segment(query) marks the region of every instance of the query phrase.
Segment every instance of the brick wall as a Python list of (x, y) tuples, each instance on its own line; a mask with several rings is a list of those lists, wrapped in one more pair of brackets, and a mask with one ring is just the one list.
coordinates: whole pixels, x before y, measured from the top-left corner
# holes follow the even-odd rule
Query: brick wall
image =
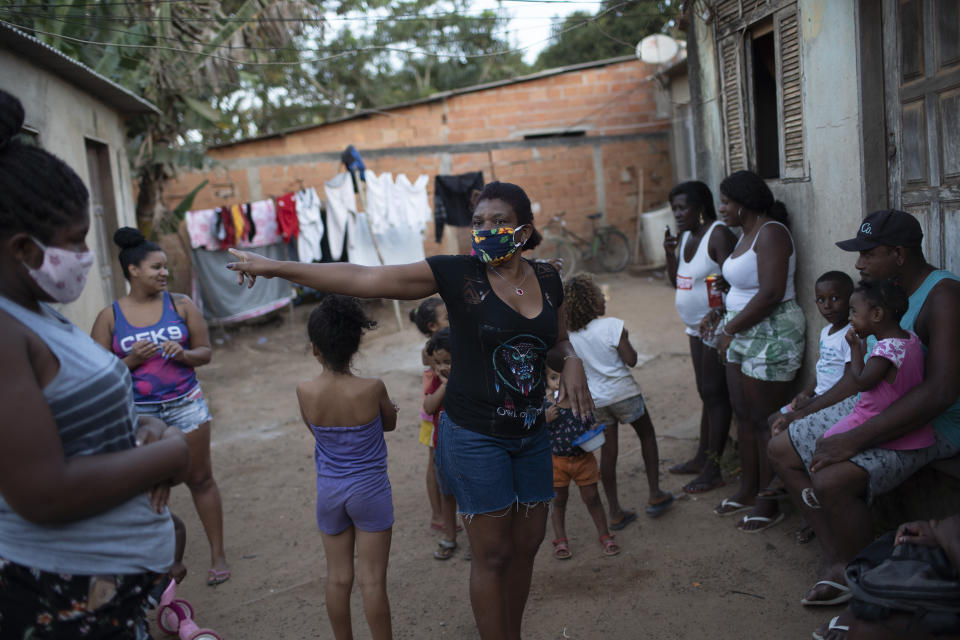
[[(212, 171), (182, 173), (167, 186), (167, 205), (173, 206), (204, 178), (211, 182), (196, 198), (195, 208), (215, 207), (282, 194), (305, 185), (319, 187), (342, 169), (338, 154), (349, 144), (355, 145), (373, 172), (405, 173), (412, 181), (420, 174), (430, 175), (430, 197), (435, 175), (482, 170), (487, 181), (495, 179), (520, 184), (540, 207), (534, 221), (542, 228), (556, 212), (566, 211), (568, 223), (576, 232), (590, 229), (586, 215), (604, 209), (609, 221), (633, 237), (640, 195), (645, 211), (664, 202), (673, 180), (669, 148), (669, 120), (657, 118), (651, 67), (630, 58), (613, 62), (452, 95), (298, 131), (209, 150), (220, 166)], [(451, 233), (443, 244), (436, 244), (430, 227), (425, 244), (427, 255), (460, 250), (464, 245)], [(526, 138), (524, 136), (581, 132), (583, 136)]]

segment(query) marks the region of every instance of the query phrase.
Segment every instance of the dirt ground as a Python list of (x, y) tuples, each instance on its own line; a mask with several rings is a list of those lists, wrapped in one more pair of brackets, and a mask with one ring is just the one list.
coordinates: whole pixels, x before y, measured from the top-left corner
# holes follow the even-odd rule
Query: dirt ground
[[(232, 640), (332, 638), (324, 607), (325, 560), (316, 521), (312, 437), (299, 419), (294, 384), (316, 374), (319, 367), (306, 348), (305, 321), (309, 305), (270, 323), (224, 333), (214, 330), (214, 360), (198, 371), (213, 414), (213, 462), (224, 503), (226, 546), (234, 577), (215, 589), (203, 585), (209, 559), (206, 541), (186, 488), (178, 486), (170, 504), (188, 526), (186, 562), (190, 572), (178, 593), (193, 603), (199, 623)], [(733, 518), (719, 518), (710, 511), (722, 498), (733, 494), (736, 477), (727, 477), (728, 486), (698, 497), (684, 497), (658, 521), (643, 516), (617, 535), (624, 552), (614, 558), (603, 557), (585, 508), (573, 494), (568, 509), (568, 529), (573, 559), (562, 562), (551, 557), (551, 529), (538, 555), (524, 627), (525, 638), (538, 639), (808, 638), (813, 628), (839, 611), (809, 611), (800, 606), (799, 599), (814, 580), (818, 552), (816, 544), (800, 546), (793, 539), (800, 520), (795, 516), (766, 532), (750, 536), (735, 529)], [(432, 559), (437, 537), (429, 529), (429, 509), (423, 485), (428, 451), (417, 441), (421, 373), (419, 353), (424, 339), (407, 320), (399, 332), (390, 303), (370, 303), (382, 325), (366, 338), (355, 366), (361, 375), (382, 377), (401, 410), (397, 431), (386, 434), (396, 516), (389, 573), (389, 590), (396, 638), (464, 639), (477, 637), (468, 597), (469, 562), (461, 550), (447, 563)], [(674, 309), (672, 292), (661, 278), (622, 274), (597, 278), (610, 286), (609, 314), (625, 319), (632, 342), (647, 361), (635, 370), (659, 436), (661, 476), (664, 487), (680, 496), (687, 477), (669, 475), (665, 468), (694, 452), (700, 411), (685, 337)], [(620, 428), (619, 474), (622, 505), (642, 509), (647, 499), (639, 442), (631, 429)], [(369, 638), (359, 593), (355, 587), (352, 608), (356, 638)]]

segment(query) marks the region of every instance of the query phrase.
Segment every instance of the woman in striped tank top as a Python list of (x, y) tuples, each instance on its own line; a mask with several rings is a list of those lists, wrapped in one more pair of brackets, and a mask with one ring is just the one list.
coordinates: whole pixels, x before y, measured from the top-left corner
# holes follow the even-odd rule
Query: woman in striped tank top
[(24, 112), (19, 100), (0, 90), (0, 363), (0, 405), (9, 409), (0, 414), (0, 588), (0, 635), (4, 638), (67, 638), (84, 637), (135, 639), (148, 638), (145, 614), (148, 594), (169, 568), (174, 556), (174, 528), (166, 503), (170, 485), (186, 476), (190, 455), (182, 434), (156, 420), (136, 418), (128, 369), (48, 304), (73, 302), (80, 296), (94, 258), (85, 241), (90, 226), (88, 191), (76, 173), (52, 154), (14, 139), (23, 124)]
[[(147, 241), (140, 231), (125, 226), (115, 233), (114, 241), (120, 248), (119, 259), (124, 275), (130, 283), (130, 293), (101, 311), (94, 324), (91, 337), (122, 360), (132, 375), (137, 413), (142, 416), (152, 416), (184, 432), (191, 454), (191, 470), (186, 482), (207, 535), (211, 551), (211, 565), (206, 582), (212, 586), (226, 581), (230, 576), (223, 545), (222, 503), (218, 487), (213, 477), (210, 453), (210, 414), (194, 369), (211, 361), (211, 351), (207, 327), (200, 311), (188, 296), (167, 292), (167, 256), (157, 244)], [(181, 576), (185, 574), (185, 567), (177, 566), (174, 573)]]

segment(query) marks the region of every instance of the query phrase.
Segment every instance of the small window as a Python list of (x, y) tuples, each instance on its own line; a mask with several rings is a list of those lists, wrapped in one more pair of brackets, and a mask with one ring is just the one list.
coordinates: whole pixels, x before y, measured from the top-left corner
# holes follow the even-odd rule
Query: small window
[[(719, 37), (717, 45), (721, 74), (721, 114), (723, 118), (726, 164), (730, 172), (749, 167), (765, 179), (802, 179), (806, 177), (805, 162), (800, 30), (796, 6), (789, 4), (781, 8), (772, 7), (758, 16), (756, 10), (749, 16), (759, 18), (742, 26), (734, 22), (726, 26), (727, 32)], [(740, 6), (733, 0), (727, 0), (729, 6)]]
[(766, 28), (755, 30), (752, 45), (754, 129), (753, 133), (756, 151), (757, 174), (766, 179), (780, 177), (779, 140), (779, 124), (777, 108), (777, 91), (775, 41), (771, 23)]

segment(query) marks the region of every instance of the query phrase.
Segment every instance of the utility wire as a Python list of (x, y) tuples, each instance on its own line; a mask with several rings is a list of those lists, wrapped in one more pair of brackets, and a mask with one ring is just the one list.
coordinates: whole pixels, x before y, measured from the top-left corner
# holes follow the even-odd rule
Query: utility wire
[[(444, 53), (379, 45), (347, 50), (326, 56), (290, 61), (248, 62), (220, 55), (167, 46), (125, 43), (115, 43), (90, 40), (49, 32), (4, 20), (0, 22), (21, 30), (82, 44), (122, 48), (157, 50), (164, 50), (173, 52), (210, 58), (244, 66), (293, 66), (307, 63), (324, 62), (348, 55), (362, 52), (379, 50), (411, 55), (421, 55), (445, 59), (453, 58), (466, 59), (481, 59), (522, 52), (533, 47), (553, 40), (561, 35), (594, 22), (604, 15), (615, 10), (628, 2), (621, 2), (583, 21), (554, 33), (547, 38), (521, 47), (511, 48), (493, 52), (470, 54), (460, 52), (452, 53)], [(305, 53), (315, 52), (319, 50), (300, 50)]]
[[(146, 0), (141, 2), (135, 1), (107, 2), (75, 3), (39, 3), (37, 8), (52, 9), (56, 8), (107, 7), (148, 7), (161, 4), (176, 4), (189, 5), (198, 3), (188, 0)], [(510, 2), (524, 4), (572, 4), (603, 5), (605, 0), (499, 0), (503, 2)]]

